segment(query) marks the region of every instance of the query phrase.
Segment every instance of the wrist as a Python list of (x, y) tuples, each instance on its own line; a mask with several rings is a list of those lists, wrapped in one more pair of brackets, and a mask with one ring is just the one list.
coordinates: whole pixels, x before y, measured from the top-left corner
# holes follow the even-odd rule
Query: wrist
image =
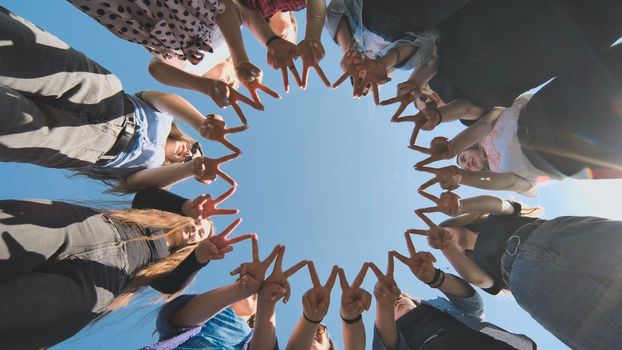
[(272, 35), (272, 36), (268, 38), (265, 42), (265, 46), (268, 47), (274, 42), (280, 40), (284, 40), (284, 39), (276, 35)]
[(316, 320), (307, 316), (306, 312), (303, 309), (303, 317), (306, 322), (313, 324), (320, 324), (323, 320), (323, 318)]
[(340, 311), (340, 316), (343, 322), (349, 325), (357, 323), (362, 320), (362, 313), (358, 313), (357, 315), (351, 315), (343, 312), (343, 310)]

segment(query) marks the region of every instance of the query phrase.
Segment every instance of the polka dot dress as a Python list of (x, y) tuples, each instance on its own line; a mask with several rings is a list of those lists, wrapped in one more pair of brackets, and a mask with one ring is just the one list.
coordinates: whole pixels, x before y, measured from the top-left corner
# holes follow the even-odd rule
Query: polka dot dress
[(144, 46), (153, 53), (168, 58), (186, 59), (197, 64), (203, 57), (202, 51), (212, 52), (211, 46), (217, 44), (214, 40), (223, 40), (215, 21), (215, 17), (224, 11), (225, 7), (221, 0), (67, 0), (72, 4), (94, 19), (113, 33), (121, 38)]

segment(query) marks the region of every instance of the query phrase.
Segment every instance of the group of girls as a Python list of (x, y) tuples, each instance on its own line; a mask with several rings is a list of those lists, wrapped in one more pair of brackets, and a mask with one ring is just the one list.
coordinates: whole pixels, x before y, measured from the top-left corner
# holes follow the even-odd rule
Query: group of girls
[[(288, 277), (307, 266), (313, 286), (302, 298), (303, 311), (286, 347), (293, 349), (334, 349), (322, 320), (328, 311), (332, 287), (340, 277), (344, 348), (365, 349), (366, 341), (362, 313), (370, 308), (371, 295), (360, 287), (369, 268), (377, 276), (373, 349), (536, 349), (534, 341), (484, 322), (482, 300), (471, 284), (494, 294), (510, 289), (519, 304), (548, 330), (574, 349), (616, 349), (621, 314), (622, 274), (614, 258), (621, 247), (620, 222), (592, 217), (567, 217), (545, 220), (524, 216), (534, 211), (488, 195), (463, 200), (451, 192), (461, 184), (535, 195), (538, 182), (589, 173), (593, 179), (622, 177), (620, 129), (622, 48), (612, 45), (622, 34), (622, 4), (615, 0), (599, 0), (588, 3), (565, 0), (426, 0), (386, 2), (375, 0), (302, 0), (283, 1), (182, 0), (68, 0), (120, 38), (142, 45), (155, 55), (147, 70), (161, 83), (207, 94), (220, 107), (233, 106), (242, 124), (229, 129), (221, 115), (203, 114), (180, 96), (151, 90), (129, 96), (115, 76), (59, 39), (0, 7), (0, 104), (7, 117), (0, 124), (0, 160), (67, 169), (107, 182), (115, 192), (138, 192), (131, 210), (98, 210), (56, 201), (0, 200), (0, 313), (0, 337), (7, 348), (44, 348), (62, 341), (103, 315), (128, 303), (134, 293), (148, 285), (172, 299), (161, 309), (156, 325), (161, 341), (147, 348), (276, 349), (275, 302), (289, 299)], [(312, 67), (327, 86), (331, 85), (318, 64), (325, 55), (320, 36), (324, 25), (344, 54), (340, 64), (344, 72), (333, 87), (350, 78), (354, 97), (372, 93), (377, 104), (401, 103), (391, 121), (416, 123), (409, 146), (431, 155), (416, 168), (436, 175), (420, 189), (436, 206), (417, 211), (430, 230), (410, 230), (405, 233), (409, 256), (390, 251), (386, 273), (367, 261), (350, 285), (343, 270), (335, 266), (323, 285), (312, 262), (303, 260), (288, 269), (283, 269), (284, 246), (278, 245), (261, 261), (256, 234), (228, 237), (242, 220), (238, 219), (217, 235), (209, 217), (238, 212), (216, 207), (235, 192), (237, 183), (219, 167), (241, 153), (226, 137), (249, 126), (239, 103), (263, 110), (258, 89), (275, 98), (280, 95), (262, 83), (262, 70), (248, 60), (239, 26), (246, 25), (267, 49), (267, 64), (280, 71), (287, 91), (290, 73), (298, 85), (305, 88)], [(210, 260), (223, 259), (237, 242), (252, 241), (252, 259), (231, 272), (239, 278), (231, 284), (201, 294), (176, 296)], [(422, 301), (401, 292), (393, 276), (395, 258), (407, 265), (419, 280), (442, 291), (448, 297)], [(204, 195), (190, 201), (162, 189), (190, 177), (208, 185), (219, 176), (233, 187), (216, 199)], [(415, 144), (418, 132), (458, 119), (471, 126), (453, 139), (435, 138), (428, 149)], [(210, 140), (219, 141), (233, 153), (216, 159), (205, 156), (200, 145), (172, 122), (175, 115)], [(434, 255), (416, 251), (410, 234), (425, 234), (432, 248), (440, 249), (462, 278), (434, 269)], [(395, 68), (414, 69), (408, 81), (399, 84), (396, 98), (380, 102), (378, 90)], [(307, 7), (305, 38), (296, 44), (298, 27), (293, 12)], [(436, 225), (424, 215), (435, 210), (457, 217)], [(431, 162), (455, 157), (459, 167), (429, 168)], [(447, 191), (437, 198), (424, 190), (436, 182)], [(413, 101), (422, 112), (414, 116), (400, 116)], [(532, 97), (519, 95), (553, 78)], [(299, 57), (303, 64), (301, 77), (293, 61)], [(242, 84), (250, 92), (250, 99), (236, 90)]]

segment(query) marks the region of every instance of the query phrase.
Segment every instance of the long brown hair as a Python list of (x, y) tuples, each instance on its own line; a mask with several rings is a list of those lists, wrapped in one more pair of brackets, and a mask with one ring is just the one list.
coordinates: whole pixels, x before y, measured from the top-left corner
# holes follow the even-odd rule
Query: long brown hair
[[(134, 193), (142, 189), (142, 187), (133, 187), (128, 185), (125, 179), (115, 176), (104, 171), (100, 171), (93, 169), (91, 165), (73, 169), (77, 172), (73, 176), (81, 175), (103, 182), (108, 188), (104, 193), (119, 194), (123, 194)], [(167, 139), (177, 141), (187, 142), (190, 148), (196, 141), (188, 135), (183, 132), (175, 123), (171, 123), (171, 130), (167, 138)], [(171, 163), (165, 159), (163, 166), (170, 165)]]
[[(129, 210), (112, 210), (104, 212), (104, 215), (118, 222), (127, 223), (133, 223), (139, 226), (159, 229), (163, 229), (163, 234), (155, 236), (143, 236), (135, 239), (150, 240), (156, 240), (171, 235), (180, 235), (188, 225), (193, 225), (194, 219), (167, 212), (156, 210), (141, 210), (131, 209)], [(170, 255), (166, 258), (153, 263), (148, 266), (141, 269), (134, 274), (130, 282), (108, 307), (102, 315), (120, 308), (128, 304), (136, 293), (159, 277), (170, 272), (178, 266), (182, 261), (188, 257), (197, 245), (196, 243), (180, 247), (174, 247)], [(182, 291), (176, 293), (171, 295), (162, 295), (163, 299), (171, 299)], [(208, 235), (213, 234), (213, 226), (210, 221), (210, 227)]]
[(490, 169), (488, 159), (488, 157), (484, 149), (481, 145), (480, 143), (475, 143), (457, 154), (456, 157), (456, 163), (459, 167), (460, 166), (459, 161), (461, 154), (466, 151), (473, 150), (478, 151), (482, 160), (484, 168), (480, 171), (489, 171)]

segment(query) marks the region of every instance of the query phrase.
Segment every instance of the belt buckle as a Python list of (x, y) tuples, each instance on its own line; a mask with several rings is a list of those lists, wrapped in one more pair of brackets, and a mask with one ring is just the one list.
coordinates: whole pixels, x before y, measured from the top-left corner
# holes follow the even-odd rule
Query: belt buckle
[[(512, 256), (516, 255), (519, 245), (520, 247), (521, 241), (520, 236), (519, 236), (515, 234), (509, 237), (506, 241), (506, 247), (505, 251), (508, 255)], [(510, 251), (510, 247), (508, 246), (513, 239), (515, 239), (517, 240), (516, 244), (513, 248), (515, 249), (511, 250)]]

